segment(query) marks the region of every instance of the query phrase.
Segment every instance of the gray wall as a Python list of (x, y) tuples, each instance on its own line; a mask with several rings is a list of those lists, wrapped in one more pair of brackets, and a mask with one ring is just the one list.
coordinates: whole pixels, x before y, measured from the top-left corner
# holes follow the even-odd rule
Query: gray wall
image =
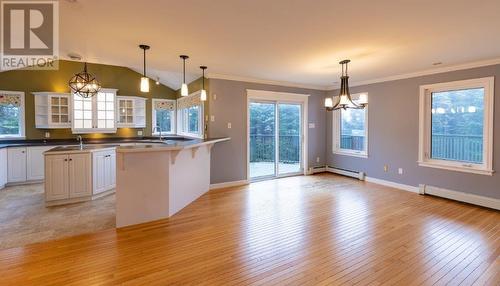
[[(327, 140), (327, 164), (336, 167), (351, 170), (366, 172), (367, 176), (399, 183), (415, 186), (419, 184), (425, 184), (468, 193), (496, 198), (500, 198), (500, 175), (496, 173), (492, 176), (479, 175), (417, 166), (419, 125), (418, 119), (419, 91), (419, 85), (484, 77), (495, 76), (495, 91), (494, 146), (494, 170), (499, 171), (500, 167), (500, 97), (500, 65), (485, 67), (419, 77), (355, 87), (351, 88), (351, 93), (364, 92), (369, 92), (369, 158), (365, 159), (339, 155), (333, 155), (332, 150), (332, 113), (328, 113), (326, 126)], [(399, 175), (397, 171), (400, 167), (404, 169), (404, 175)], [(385, 164), (390, 165), (387, 173), (382, 169)], [(337, 91), (330, 91), (328, 95), (337, 95)]]
[[(245, 180), (247, 176), (247, 166), (246, 162), (247, 146), (246, 142), (247, 136), (247, 95), (246, 90), (251, 89), (295, 93), (310, 94), (308, 105), (308, 121), (315, 124), (315, 129), (308, 129), (308, 155), (309, 167), (318, 166), (324, 166), (326, 162), (325, 154), (326, 148), (325, 126), (326, 113), (322, 104), (326, 93), (325, 91), (270, 85), (228, 80), (210, 79), (210, 94), (209, 105), (210, 115), (215, 115), (215, 122), (209, 122), (209, 137), (231, 137), (230, 141), (216, 144), (213, 149), (211, 165), (211, 184), (218, 183)], [(227, 128), (227, 122), (231, 122), (232, 128)], [(320, 157), (320, 163), (316, 162), (316, 157)], [(213, 100), (213, 94), (216, 94), (216, 100)]]

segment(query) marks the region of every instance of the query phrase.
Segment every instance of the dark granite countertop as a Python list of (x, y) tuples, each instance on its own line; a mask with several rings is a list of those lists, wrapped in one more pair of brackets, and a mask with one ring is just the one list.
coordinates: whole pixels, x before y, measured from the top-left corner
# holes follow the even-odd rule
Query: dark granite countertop
[[(47, 146), (73, 145), (77, 145), (79, 144), (75, 137), (72, 139), (40, 139), (18, 140), (0, 140), (0, 148), (15, 147)], [(134, 137), (130, 138), (84, 138), (83, 140), (84, 144), (112, 144), (135, 143), (161, 143), (158, 137)], [(162, 139), (182, 142), (180, 141), (185, 141), (198, 140), (179, 136), (167, 136)]]

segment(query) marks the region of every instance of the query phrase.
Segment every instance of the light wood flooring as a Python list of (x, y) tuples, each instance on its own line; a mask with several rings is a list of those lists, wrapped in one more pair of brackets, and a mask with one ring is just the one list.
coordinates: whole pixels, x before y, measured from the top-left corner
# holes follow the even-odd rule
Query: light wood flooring
[(0, 249), (21, 246), (34, 243), (62, 238), (87, 233), (91, 233), (106, 229), (115, 229), (115, 201), (114, 194), (92, 201), (61, 206), (49, 207), (45, 207), (43, 183), (27, 185), (11, 186), (4, 189), (0, 190)]
[(288, 178), (256, 183), (247, 186), (211, 191), (169, 219), (118, 230), (110, 230), (0, 251), (0, 285), (249, 285), (500, 285), (500, 212), (429, 196), (424, 196), (329, 174), (313, 176)]

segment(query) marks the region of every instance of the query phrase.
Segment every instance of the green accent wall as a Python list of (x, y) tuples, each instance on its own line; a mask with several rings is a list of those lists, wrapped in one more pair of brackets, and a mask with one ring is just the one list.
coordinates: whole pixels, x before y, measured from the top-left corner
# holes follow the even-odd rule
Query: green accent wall
[[(45, 138), (45, 132), (50, 131), (50, 138), (62, 139), (65, 138), (75, 138), (70, 129), (39, 129), (35, 128), (35, 121), (34, 98), (32, 92), (70, 92), (68, 82), (71, 77), (83, 70), (83, 63), (79, 62), (61, 60), (58, 64), (59, 66), (58, 70), (17, 70), (0, 72), (0, 90), (17, 91), (21, 91), (25, 93), (25, 113), (26, 135), (26, 139), (36, 139)], [(161, 98), (174, 99), (178, 96), (176, 91), (162, 84), (156, 85), (154, 80), (150, 81), (150, 93), (142, 93), (139, 89), (141, 74), (125, 67), (97, 64), (88, 64), (88, 71), (95, 76), (100, 81), (102, 88), (113, 88), (118, 89), (117, 95), (138, 96), (147, 98), (146, 105), (146, 128), (118, 128), (117, 132), (113, 134), (86, 134), (81, 136), (89, 138), (112, 137), (137, 137), (137, 130), (143, 130), (143, 135), (148, 137), (151, 133), (152, 98)]]

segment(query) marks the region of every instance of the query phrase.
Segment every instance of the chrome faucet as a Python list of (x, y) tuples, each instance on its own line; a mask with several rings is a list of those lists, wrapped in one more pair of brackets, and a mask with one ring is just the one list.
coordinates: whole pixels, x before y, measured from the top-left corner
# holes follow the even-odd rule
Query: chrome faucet
[(83, 139), (81, 135), (78, 135), (77, 137), (77, 141), (79, 141), (80, 150), (81, 149), (83, 149)]
[(162, 137), (162, 130), (160, 126), (156, 126), (153, 128), (153, 132), (154, 134), (156, 129), (157, 130), (159, 131), (159, 136), (160, 142), (163, 138)]

